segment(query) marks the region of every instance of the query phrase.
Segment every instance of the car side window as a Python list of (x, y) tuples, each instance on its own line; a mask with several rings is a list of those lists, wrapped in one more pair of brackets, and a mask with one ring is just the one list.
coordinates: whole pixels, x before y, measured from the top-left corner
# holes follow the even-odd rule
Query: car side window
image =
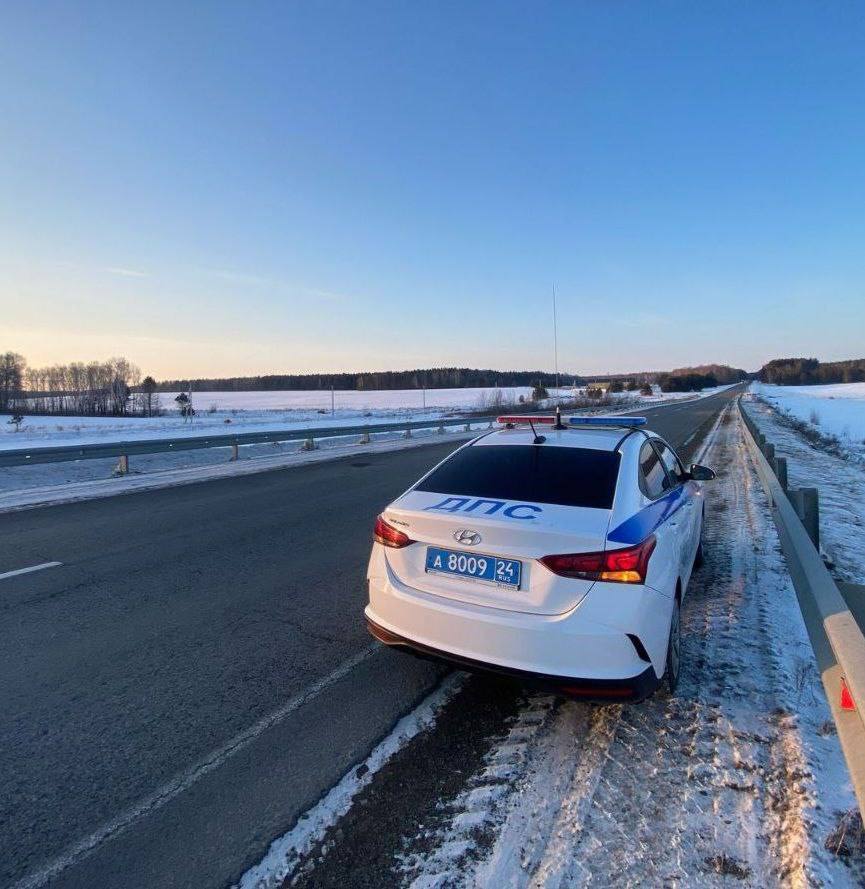
[(654, 443), (664, 465), (675, 484), (683, 482), (686, 476), (684, 468), (673, 450), (664, 442), (658, 439), (654, 439)]
[(641, 448), (639, 457), (640, 475), (640, 485), (643, 492), (649, 498), (654, 500), (661, 496), (670, 485), (665, 468), (651, 442), (645, 441)]

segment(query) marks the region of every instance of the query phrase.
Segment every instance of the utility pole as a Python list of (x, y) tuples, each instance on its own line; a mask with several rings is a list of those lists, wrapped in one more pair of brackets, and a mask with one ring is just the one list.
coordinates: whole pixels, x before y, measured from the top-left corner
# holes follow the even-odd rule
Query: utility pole
[(335, 413), (335, 402), (334, 387), (332, 383), (331, 388), (331, 409), (332, 417)]
[(555, 284), (553, 284), (552, 289), (553, 324), (554, 330), (554, 350), (555, 372), (556, 386), (557, 394), (558, 396), (559, 382), (558, 355), (557, 350), (557, 322), (556, 299), (556, 295)]

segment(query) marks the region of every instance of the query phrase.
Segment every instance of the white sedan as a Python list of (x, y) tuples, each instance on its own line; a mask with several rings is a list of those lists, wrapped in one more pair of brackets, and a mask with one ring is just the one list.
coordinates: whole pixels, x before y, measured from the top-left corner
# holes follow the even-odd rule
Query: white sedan
[(498, 418), (501, 427), (459, 448), (388, 506), (377, 519), (368, 571), (369, 603), (364, 613), (371, 633), (382, 642), (467, 667), (506, 672), (582, 700), (643, 700), (664, 681), (673, 692), (681, 670), (680, 612), (693, 568), (701, 564), (704, 503), (699, 481), (714, 478), (712, 470), (694, 464), (686, 471), (671, 446), (643, 427), (644, 418), (614, 417), (569, 418), (516, 416)]

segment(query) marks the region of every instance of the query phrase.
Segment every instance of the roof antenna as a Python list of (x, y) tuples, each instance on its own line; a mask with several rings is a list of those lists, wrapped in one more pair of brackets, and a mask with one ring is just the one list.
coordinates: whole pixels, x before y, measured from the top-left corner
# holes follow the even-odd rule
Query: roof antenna
[(559, 373), (558, 360), (557, 337), (557, 322), (556, 299), (556, 292), (555, 285), (553, 282), (552, 289), (552, 297), (553, 319), (555, 372), (556, 384), (556, 396), (559, 397)]
[(543, 435), (538, 435), (532, 422), (529, 418), (528, 422), (532, 430), (534, 437), (533, 444), (537, 445), (542, 444), (547, 440)]
[(555, 411), (555, 422), (552, 428), (555, 430), (561, 430), (566, 428), (562, 422), (561, 412), (560, 405), (557, 404)]

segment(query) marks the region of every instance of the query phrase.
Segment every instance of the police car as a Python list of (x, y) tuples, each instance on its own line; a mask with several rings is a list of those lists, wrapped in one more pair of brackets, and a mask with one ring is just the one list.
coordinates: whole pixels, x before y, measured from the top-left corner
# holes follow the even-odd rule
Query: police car
[(670, 444), (645, 428), (641, 417), (572, 417), (526, 415), (498, 417), (500, 427), (458, 448), (385, 509), (377, 519), (368, 570), (369, 603), (364, 613), (371, 633), (384, 643), (472, 668), (507, 672), (584, 700), (642, 700), (664, 682), (672, 693), (680, 673), (680, 612), (692, 570), (701, 563), (704, 498), (699, 482), (715, 477), (711, 469), (694, 464), (686, 471)]

